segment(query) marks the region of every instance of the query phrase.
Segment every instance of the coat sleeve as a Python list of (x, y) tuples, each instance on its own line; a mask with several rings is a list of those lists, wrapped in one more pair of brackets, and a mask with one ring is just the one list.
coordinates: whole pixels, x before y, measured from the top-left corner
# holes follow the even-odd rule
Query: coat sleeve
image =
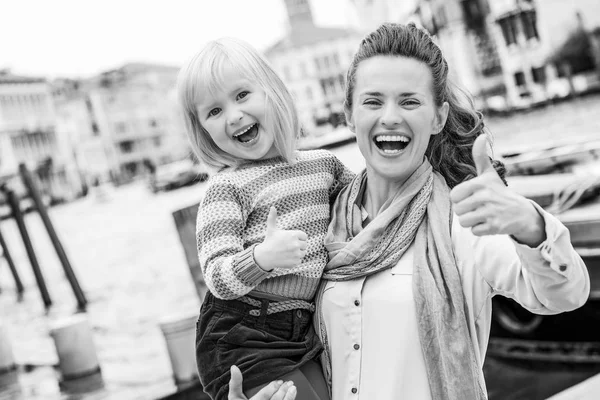
[(200, 206), (198, 212), (196, 230), (197, 242), (200, 265), (208, 288), (215, 297), (222, 299), (233, 299), (241, 297), (253, 289), (271, 274), (262, 269), (255, 263), (253, 255), (255, 245), (244, 248), (243, 234), (247, 216), (243, 206), (243, 200), (237, 188), (232, 184), (220, 182), (210, 185)]
[(470, 263), (487, 285), (490, 296), (499, 294), (512, 299), (531, 312), (539, 314), (555, 314), (573, 310), (581, 306), (586, 302), (590, 292), (590, 281), (587, 269), (583, 261), (571, 244), (569, 231), (557, 218), (545, 211), (538, 205), (532, 202), (544, 220), (547, 239), (536, 248), (521, 244), (506, 235), (475, 237), (469, 229), (460, 227), (457, 222), (453, 224), (453, 238), (458, 237), (455, 243), (463, 260), (458, 262)]

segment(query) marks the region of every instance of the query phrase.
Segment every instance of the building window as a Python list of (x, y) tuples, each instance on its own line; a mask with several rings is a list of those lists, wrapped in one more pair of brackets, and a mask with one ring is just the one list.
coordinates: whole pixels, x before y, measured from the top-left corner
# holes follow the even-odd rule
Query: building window
[(507, 45), (515, 44), (517, 40), (517, 36), (516, 17), (513, 15), (504, 18), (498, 21), (500, 25), (505, 41)]
[(337, 53), (334, 53), (333, 56), (333, 63), (335, 67), (340, 67), (340, 62), (339, 57)]
[(537, 67), (532, 68), (531, 73), (532, 71), (533, 80), (535, 83), (542, 84), (546, 82), (546, 78), (545, 67), (541, 66), (543, 67)]
[(521, 18), (523, 26), (525, 36), (528, 40), (534, 38), (539, 39), (539, 37), (536, 25), (536, 11), (532, 10), (521, 13)]
[(316, 70), (319, 71), (321, 70), (321, 66), (320, 57), (319, 59), (318, 57), (314, 59)]
[(525, 81), (525, 76), (523, 72), (519, 71), (514, 74), (515, 82), (518, 87), (520, 87), (525, 86), (526, 82)]
[(127, 153), (131, 153), (133, 150), (133, 141), (125, 141), (120, 143), (119, 142), (119, 147), (122, 153), (127, 154)]
[(345, 91), (345, 79), (343, 74), (339, 74), (338, 77), (339, 84), (342, 89), (342, 91)]
[[(461, 4), (465, 18), (466, 24), (468, 28), (476, 30), (482, 28), (485, 24), (485, 15), (484, 10), (482, 6), (478, 0), (463, 0)], [(446, 22), (446, 18), (445, 14), (437, 18), (439, 27), (442, 27)]]

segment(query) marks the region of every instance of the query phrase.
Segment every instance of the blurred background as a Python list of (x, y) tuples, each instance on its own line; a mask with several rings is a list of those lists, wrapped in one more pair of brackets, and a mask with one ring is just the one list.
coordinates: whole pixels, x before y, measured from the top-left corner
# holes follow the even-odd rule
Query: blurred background
[[(115, 1), (28, 0), (2, 3), (0, 21), (0, 295), (0, 399), (201, 398), (194, 377), (187, 375), (171, 338), (187, 330), (171, 323), (195, 318), (205, 289), (198, 272), (193, 231), (195, 208), (202, 197), (210, 171), (193, 158), (177, 111), (174, 84), (180, 66), (209, 40), (232, 35), (249, 41), (265, 55), (292, 91), (303, 123), (302, 148), (328, 148), (357, 173), (365, 165), (342, 115), (346, 71), (361, 38), (383, 22), (416, 22), (433, 34), (448, 60), (452, 77), (472, 92), (494, 138), (495, 155), (506, 162), (513, 187), (558, 215), (571, 231), (573, 242), (589, 267), (593, 293), (583, 309), (555, 317), (535, 317), (507, 300), (495, 300), (493, 331), (485, 369), (490, 399), (545, 399), (600, 372), (600, 332), (595, 324), (600, 318), (600, 202), (600, 163), (600, 0), (328, 0)], [(57, 337), (61, 326), (73, 324), (73, 316), (84, 316), (93, 341), (92, 367), (67, 376)]]

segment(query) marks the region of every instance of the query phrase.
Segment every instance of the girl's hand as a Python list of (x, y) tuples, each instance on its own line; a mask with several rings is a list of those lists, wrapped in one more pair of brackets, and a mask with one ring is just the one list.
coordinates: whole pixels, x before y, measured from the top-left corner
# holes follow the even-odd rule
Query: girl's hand
[(231, 367), (231, 377), (229, 383), (229, 387), (228, 400), (295, 400), (297, 392), (296, 388), (291, 381), (286, 382), (280, 381), (274, 381), (270, 383), (249, 399), (243, 394), (242, 387), (243, 378), (240, 370), (235, 365)]
[(477, 236), (501, 234), (511, 235), (516, 240), (531, 247), (536, 247), (546, 239), (544, 220), (529, 200), (506, 187), (496, 172), (487, 154), (487, 135), (482, 134), (476, 140), (473, 146), (473, 156), (479, 176), (458, 185), (452, 190), (450, 195), (454, 206), (454, 212), (458, 215), (461, 226), (471, 228), (472, 233)]
[(275, 268), (283, 268), (288, 269), (293, 268), (299, 265), (306, 254), (308, 237), (305, 232), (298, 230), (283, 230), (278, 228), (277, 223), (277, 212), (276, 208), (271, 206), (267, 220), (267, 228), (264, 242), (255, 247), (254, 252), (254, 258), (259, 267), (266, 271), (271, 271)]

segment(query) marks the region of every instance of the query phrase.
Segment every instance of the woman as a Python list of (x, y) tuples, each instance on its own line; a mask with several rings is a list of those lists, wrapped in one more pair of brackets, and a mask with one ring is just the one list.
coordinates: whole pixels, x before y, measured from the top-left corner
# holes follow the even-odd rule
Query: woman
[(349, 128), (356, 134), (358, 146), (366, 161), (366, 168), (338, 195), (325, 241), (330, 258), (318, 298), (314, 325), (324, 344), (323, 367), (334, 399), (487, 399), (482, 369), (490, 332), (492, 296), (499, 294), (509, 297), (533, 313), (554, 314), (579, 308), (589, 296), (589, 278), (584, 264), (571, 245), (568, 231), (558, 220), (527, 199), (512, 192), (497, 173), (486, 153), (487, 141), (481, 117), (466, 94), (448, 82), (448, 66), (440, 50), (427, 33), (412, 25), (385, 24), (364, 38), (348, 72), (345, 109)]

